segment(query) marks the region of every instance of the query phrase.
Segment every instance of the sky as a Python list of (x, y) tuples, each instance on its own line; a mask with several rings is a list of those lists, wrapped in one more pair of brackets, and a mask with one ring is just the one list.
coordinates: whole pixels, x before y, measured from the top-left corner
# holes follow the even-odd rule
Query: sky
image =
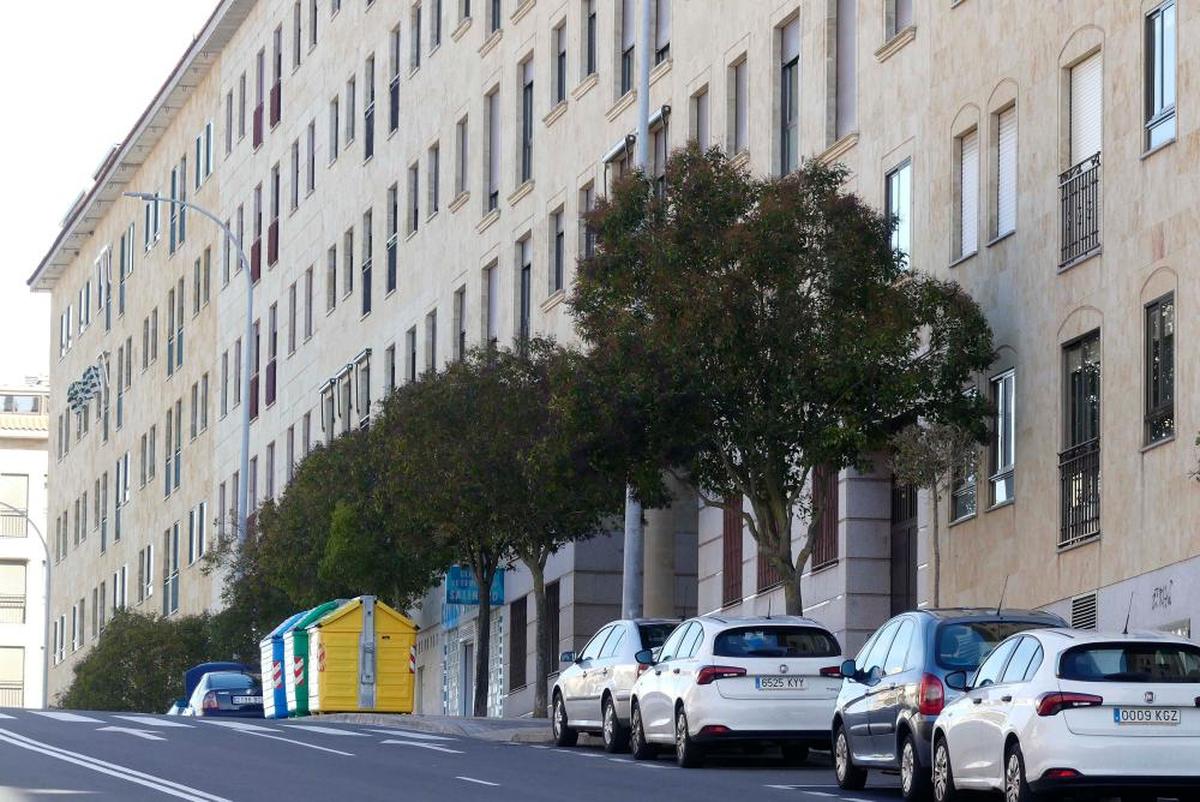
[(0, 128), (0, 240), (6, 244), (0, 263), (0, 383), (48, 373), (52, 330), (48, 293), (31, 293), (26, 282), (48, 250), (73, 199), (91, 184), (91, 176), (112, 146), (124, 138), (216, 6), (218, 0), (41, 0), (9, 4), (0, 31), (0, 91), (7, 112)]

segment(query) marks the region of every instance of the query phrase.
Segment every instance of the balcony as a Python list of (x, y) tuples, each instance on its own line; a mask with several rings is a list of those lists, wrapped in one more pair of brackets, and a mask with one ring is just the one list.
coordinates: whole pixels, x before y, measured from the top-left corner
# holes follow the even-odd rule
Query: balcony
[(253, 113), (252, 134), (252, 147), (256, 149), (262, 146), (264, 129), (263, 126), (263, 104), (259, 103), (255, 108)]
[(281, 82), (277, 79), (270, 89), (269, 101), (270, 105), (269, 116), (269, 124), (272, 129), (281, 121)]
[(28, 530), (28, 520), (25, 512), (9, 510), (0, 510), (0, 538), (22, 538), (27, 536)]
[(250, 259), (251, 279), (253, 283), (257, 283), (261, 276), (261, 255), (262, 257), (261, 237), (257, 237), (252, 244), (251, 248)]
[(267, 251), (267, 262), (268, 266), (273, 266), (278, 262), (279, 239), (279, 223), (278, 218), (271, 220), (268, 226)]
[(1073, 166), (1060, 175), (1061, 221), (1061, 239), (1060, 268), (1067, 266), (1087, 256), (1100, 248), (1100, 228), (1101, 206), (1100, 183), (1101, 173), (1100, 152)]
[(1061, 520), (1058, 547), (1062, 548), (1072, 546), (1100, 535), (1100, 442), (1097, 438), (1069, 448), (1060, 454), (1060, 490)]
[(22, 594), (0, 594), (0, 624), (25, 624), (26, 597)]
[(23, 697), (23, 682), (17, 681), (0, 681), (0, 708), (7, 707), (19, 708), (24, 706)]

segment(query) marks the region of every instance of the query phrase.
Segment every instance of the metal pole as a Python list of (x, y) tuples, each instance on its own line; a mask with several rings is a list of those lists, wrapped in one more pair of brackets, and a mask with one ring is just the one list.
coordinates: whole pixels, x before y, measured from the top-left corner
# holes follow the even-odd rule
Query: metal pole
[(249, 469), (250, 409), (248, 398), (251, 372), (250, 349), (253, 345), (253, 283), (249, 261), (244, 252), (241, 241), (219, 217), (205, 208), (188, 201), (166, 198), (150, 193), (124, 192), (126, 196), (147, 201), (162, 202), (190, 208), (213, 222), (225, 234), (227, 241), (237, 253), (239, 263), (246, 277), (246, 318), (242, 357), (242, 422), (241, 447), (238, 492), (237, 531), (239, 544), (245, 539), (247, 532)]
[[(636, 497), (632, 486), (627, 486), (625, 503), (622, 602), (622, 618), (636, 618), (641, 616), (643, 608), (644, 540), (642, 506)], [(646, 172), (649, 159), (649, 100), (651, 0), (641, 0), (641, 22), (636, 53), (639, 71), (637, 93), (638, 110), (635, 161), (636, 168)]]
[(43, 635), (43, 662), (42, 709), (48, 708), (48, 670), (50, 659), (50, 640), (49, 631), (51, 618), (50, 612), (51, 567), (49, 546), (43, 533), (30, 517), (27, 510), (22, 511), (5, 502), (0, 501), (0, 507), (24, 515), (26, 522), (36, 533), (43, 547), (44, 555), (44, 591), (45, 597), (43, 607), (44, 616)]

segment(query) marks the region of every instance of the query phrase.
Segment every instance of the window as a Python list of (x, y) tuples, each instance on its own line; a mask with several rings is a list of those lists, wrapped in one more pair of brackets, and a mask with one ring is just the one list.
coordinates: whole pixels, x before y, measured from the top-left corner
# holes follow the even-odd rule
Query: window
[(488, 27), (489, 35), (501, 30), (502, 18), (501, 0), (489, 0), (488, 5)]
[(523, 596), (509, 605), (509, 633), (509, 690), (514, 691), (525, 686), (526, 682), (527, 650), (527, 618), (528, 596)]
[(331, 164), (336, 161), (339, 152), (340, 116), (340, 99), (336, 96), (329, 101), (329, 163)]
[(234, 101), (233, 90), (231, 89), (226, 93), (225, 114), (225, 155), (227, 156), (232, 152), (234, 128)]
[(221, 380), (220, 403), (220, 413), (222, 418), (228, 413), (229, 405), (229, 355), (227, 350), (221, 355)]
[(1173, 393), (1174, 387), (1174, 295), (1167, 295), (1147, 305), (1145, 309), (1145, 443), (1152, 443), (1172, 436), (1175, 430)]
[(327, 313), (332, 311), (336, 308), (337, 300), (337, 255), (336, 244), (328, 247), (327, 254), (326, 285), (327, 289)]
[(1018, 645), (1014, 650), (1001, 680), (1001, 684), (1023, 682), (1031, 678), (1040, 666), (1043, 656), (1043, 651), (1036, 638), (1027, 636), (1020, 639)]
[(293, 43), (292, 61), (293, 69), (299, 68), (301, 62), (302, 40), (302, 10), (300, 1), (296, 0), (294, 4), (292, 25)]
[(370, 313), (372, 308), (373, 232), (373, 212), (369, 208), (363, 215), (362, 221), (361, 240), (362, 251), (361, 256), (361, 314), (366, 315)]
[(912, 25), (912, 0), (887, 0), (887, 23), (886, 30), (887, 38), (890, 39)]
[(709, 110), (709, 98), (708, 87), (705, 86), (691, 98), (690, 111), (690, 135), (692, 140), (696, 142), (701, 151), (707, 151), (711, 146)]
[(531, 334), (531, 267), (532, 249), (531, 238), (527, 236), (518, 243), (519, 296), (518, 303), (518, 340), (522, 342), (527, 341)]
[(310, 266), (305, 272), (304, 281), (304, 337), (306, 341), (313, 335), (313, 267)]
[(352, 76), (347, 80), (345, 89), (346, 105), (346, 110), (344, 124), (344, 140), (347, 146), (354, 140), (356, 133), (357, 113), (356, 115), (357, 87), (357, 81), (356, 76)]
[(550, 233), (552, 246), (551, 252), (550, 287), (550, 293), (558, 292), (564, 289), (565, 257), (565, 239), (563, 223), (564, 212), (561, 207), (551, 215)]
[(431, 31), (430, 36), (431, 40), (430, 45), (431, 52), (440, 46), (442, 37), (442, 17), (443, 5), (442, 0), (432, 0), (432, 18), (430, 22)]
[(455, 196), (467, 192), (468, 150), (469, 143), (468, 138), (468, 117), (463, 117), (456, 125), (456, 134), (455, 141), (456, 145), (455, 168)]
[(431, 372), (437, 369), (437, 312), (434, 310), (426, 314), (425, 323), (425, 369)]
[(239, 141), (244, 138), (246, 125), (246, 114), (247, 76), (245, 72), (242, 72), (239, 79), (238, 92), (238, 121), (237, 128)]
[(207, 502), (202, 502), (189, 511), (188, 532), (188, 564), (190, 565), (204, 556), (207, 550)]
[(667, 60), (670, 55), (671, 25), (670, 6), (671, 0), (656, 0), (655, 5), (655, 65), (659, 64)]
[(376, 96), (374, 79), (375, 71), (375, 58), (373, 54), (367, 57), (364, 67), (364, 88), (365, 92), (364, 105), (364, 159), (371, 159), (374, 153), (375, 103)]
[(596, 233), (588, 221), (586, 216), (594, 210), (595, 196), (593, 184), (589, 183), (580, 190), (579, 196), (580, 218), (579, 224), (580, 232), (580, 253), (585, 258), (590, 258), (595, 255), (596, 241)]
[(428, 149), (427, 158), (427, 172), (429, 216), (435, 215), (439, 210), (440, 158), (440, 145), (436, 143)]
[(411, 235), (418, 231), (420, 222), (419, 201), (419, 162), (413, 162), (408, 169), (408, 203), (407, 226), (407, 234)]
[(732, 96), (732, 114), (730, 115), (731, 125), (728, 136), (732, 147), (730, 148), (734, 154), (740, 154), (748, 148), (748, 69), (745, 57), (732, 66), (730, 70), (729, 92)]
[(1154, 148), (1174, 139), (1176, 132), (1175, 114), (1176, 74), (1176, 9), (1174, 0), (1169, 0), (1151, 12), (1146, 19), (1146, 63), (1145, 84), (1146, 106), (1146, 148)]
[(1100, 496), (1100, 433), (1101, 369), (1099, 331), (1084, 336), (1064, 347), (1064, 423), (1064, 449), (1060, 456), (1060, 499), (1062, 508), (1059, 546), (1066, 546), (1099, 534)]
[(798, 136), (799, 64), (799, 19), (794, 19), (781, 29), (780, 108), (780, 175), (786, 175), (795, 170), (798, 165), (799, 140)]
[(269, 442), (266, 449), (265, 474), (265, 493), (264, 498), (268, 500), (274, 498), (275, 482), (275, 442)]
[(564, 20), (552, 30), (552, 38), (554, 57), (554, 69), (552, 99), (555, 104), (565, 102), (567, 91), (567, 57), (566, 24)]
[(486, 156), (487, 169), (485, 181), (487, 192), (485, 211), (492, 211), (498, 208), (500, 177), (500, 123), (498, 103), (499, 92), (497, 88), (485, 97), (485, 103), (488, 131)]
[(266, 405), (271, 406), (276, 399), (277, 362), (278, 326), (277, 303), (271, 303), (268, 312), (267, 368), (266, 387)]
[(307, 167), (306, 172), (306, 190), (309, 194), (315, 190), (316, 162), (315, 125), (315, 120), (309, 122), (307, 129), (306, 140), (306, 163)]
[(396, 364), (395, 345), (391, 344), (385, 350), (385, 386), (388, 392), (394, 389), (396, 385)]
[(994, 408), (994, 418), (991, 445), (991, 464), (993, 473), (990, 479), (992, 506), (1013, 501), (1015, 488), (1014, 478), (1015, 462), (1015, 370), (1009, 370), (991, 380), (992, 397)]
[(582, 78), (586, 78), (596, 73), (597, 69), (597, 25), (596, 0), (583, 0), (583, 24), (582, 39), (584, 47), (584, 57), (581, 61), (582, 71)]
[(421, 5), (418, 3), (412, 7), (410, 14), (410, 39), (411, 43), (410, 56), (410, 71), (418, 69), (421, 65)]
[(726, 497), (723, 510), (722, 543), (722, 602), (724, 607), (740, 602), (743, 596), (742, 581), (743, 549), (743, 538), (742, 497)]
[(950, 518), (951, 522), (965, 519), (975, 515), (977, 507), (976, 459), (972, 457), (962, 464), (954, 466), (951, 472), (951, 481)]
[(996, 149), (996, 219), (995, 236), (1002, 236), (1015, 230), (1016, 216), (1017, 170), (1017, 129), (1016, 106), (1011, 106), (996, 115), (997, 144)]
[(162, 612), (164, 616), (177, 612), (179, 607), (179, 540), (180, 536), (179, 523), (175, 523), (163, 533), (163, 605)]
[(310, 453), (311, 443), (311, 412), (305, 412), (302, 421), (302, 425), (301, 440), (302, 456), (306, 457)]
[(288, 315), (287, 350), (289, 356), (295, 352), (297, 340), (297, 285), (295, 281), (289, 286), (288, 295)]
[(317, 0), (309, 0), (309, 45), (310, 49), (317, 45), (318, 37), (318, 30), (317, 26), (318, 18), (318, 5)]
[(620, 64), (618, 96), (623, 96), (632, 90), (635, 76), (635, 46), (637, 25), (636, 6), (635, 0), (622, 0), (621, 4), (620, 33)]
[(400, 69), (400, 51), (401, 45), (399, 24), (389, 32), (389, 132), (395, 132), (399, 125), (399, 91)]
[(295, 456), (295, 427), (292, 425), (287, 428), (285, 459), (285, 469), (286, 481), (290, 482), (294, 476)]
[(900, 673), (905, 669), (915, 627), (913, 620), (909, 618), (903, 619), (884, 660), (883, 667), (885, 676)]
[(894, 228), (892, 234), (892, 247), (898, 254), (904, 267), (908, 267), (911, 232), (911, 162), (907, 160), (888, 173), (886, 179), (886, 207), (888, 215), (894, 220)]
[(483, 330), (488, 344), (493, 344), (497, 342), (499, 329), (499, 270), (497, 265), (495, 263), (484, 269), (484, 303), (485, 317)]
[(300, 142), (298, 138), (291, 146), (291, 178), (290, 209), (294, 211), (298, 207), (300, 196)]
[(1003, 642), (992, 651), (983, 662), (980, 667), (973, 683), (974, 687), (979, 688), (998, 683), (1001, 678), (1005, 666), (1016, 647), (1020, 639), (1012, 638)]
[(837, 0), (834, 66), (835, 73), (834, 140), (841, 139), (857, 129), (856, 109), (857, 103), (857, 0)]
[(238, 338), (235, 342), (234, 349), (233, 390), (233, 406), (236, 407), (241, 403), (243, 363), (243, 358), (242, 339)]
[(521, 119), (520, 182), (532, 181), (533, 135), (533, 88), (534, 84), (533, 73), (533, 61), (531, 57), (520, 65), (522, 92)]
[(417, 333), (415, 325), (409, 329), (406, 333), (405, 341), (406, 345), (407, 371), (406, 370), (408, 382), (415, 382), (417, 375)]
[(398, 257), (398, 185), (394, 183), (387, 189), (386, 220), (387, 229), (386, 250), (386, 265), (385, 292), (390, 293), (396, 289), (397, 283)]
[(959, 169), (958, 191), (959, 195), (957, 228), (959, 240), (956, 257), (962, 258), (975, 253), (978, 247), (979, 146), (978, 129), (973, 129), (957, 138)]
[(454, 325), (455, 329), (454, 358), (460, 360), (464, 358), (467, 348), (466, 338), (467, 334), (466, 321), (466, 287), (462, 286), (454, 293)]
[(344, 232), (342, 254), (343, 261), (342, 282), (342, 293), (347, 296), (353, 292), (354, 280), (354, 230), (352, 226)]

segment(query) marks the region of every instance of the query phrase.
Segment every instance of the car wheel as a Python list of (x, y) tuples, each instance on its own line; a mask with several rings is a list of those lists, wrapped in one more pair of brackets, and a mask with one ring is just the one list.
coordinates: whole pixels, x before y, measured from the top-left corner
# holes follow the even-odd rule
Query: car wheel
[(781, 750), (784, 761), (789, 765), (797, 766), (807, 762), (809, 755), (809, 749), (808, 745), (786, 742), (781, 745)]
[(554, 696), (552, 722), (552, 732), (555, 744), (560, 747), (574, 746), (578, 739), (578, 732), (569, 726), (565, 706), (561, 694), (556, 692)]
[(835, 729), (833, 739), (833, 744), (835, 775), (838, 785), (842, 790), (855, 791), (861, 790), (865, 786), (867, 779), (867, 771), (854, 765), (843, 724), (838, 723)]
[(907, 733), (902, 743), (900, 759), (900, 779), (902, 795), (907, 802), (914, 802), (927, 799), (930, 794), (930, 776), (929, 771), (920, 765), (915, 740), (911, 733)]
[(635, 760), (645, 760), (655, 758), (657, 749), (646, 741), (640, 709), (634, 700), (631, 709), (630, 753)]
[(1006, 751), (1005, 764), (1005, 802), (1036, 802), (1043, 797), (1033, 792), (1026, 779), (1023, 755), (1019, 744), (1014, 742)]
[(937, 741), (934, 751), (932, 773), (932, 779), (933, 797), (936, 802), (954, 802), (958, 797), (954, 782), (947, 741), (943, 736)]
[(702, 765), (704, 758), (702, 748), (693, 742), (690, 735), (686, 713), (681, 706), (677, 712), (675, 720), (675, 732), (676, 762), (682, 768), (695, 768)]
[(602, 719), (602, 735), (605, 750), (610, 753), (615, 753), (623, 751), (628, 748), (630, 739), (630, 731), (620, 723), (616, 712), (614, 700), (610, 697), (606, 697), (603, 708)]

